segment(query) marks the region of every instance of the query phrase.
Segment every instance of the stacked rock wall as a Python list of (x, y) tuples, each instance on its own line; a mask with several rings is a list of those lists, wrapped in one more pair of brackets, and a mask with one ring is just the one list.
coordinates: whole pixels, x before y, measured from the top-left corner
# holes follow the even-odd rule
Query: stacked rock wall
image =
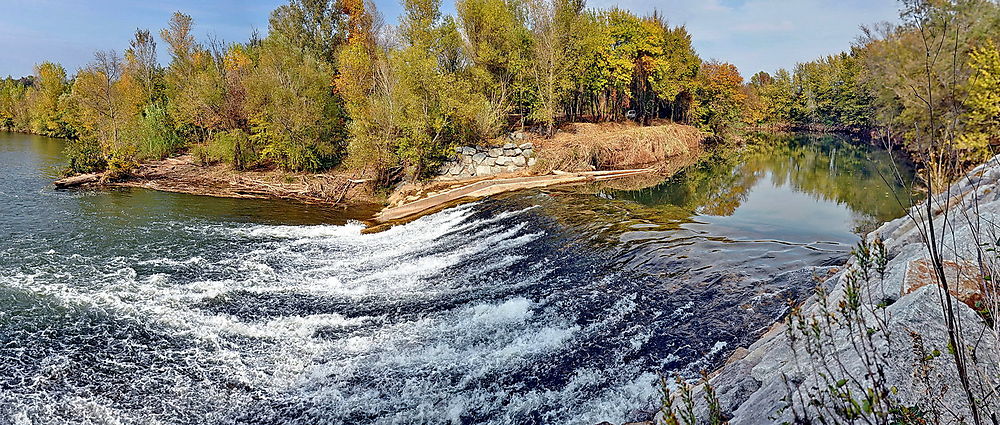
[(533, 166), (536, 162), (534, 146), (531, 142), (526, 142), (519, 145), (508, 143), (501, 146), (487, 147), (462, 147), (456, 148), (456, 156), (442, 165), (441, 171), (443, 176), (455, 178), (464, 178), (486, 176), (509, 172), (515, 172)]

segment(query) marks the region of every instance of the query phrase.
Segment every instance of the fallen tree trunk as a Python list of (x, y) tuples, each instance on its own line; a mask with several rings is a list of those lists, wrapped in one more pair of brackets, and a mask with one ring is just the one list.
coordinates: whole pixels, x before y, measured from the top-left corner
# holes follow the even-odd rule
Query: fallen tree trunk
[(67, 188), (79, 186), (100, 181), (102, 174), (98, 173), (88, 173), (64, 178), (55, 181), (54, 184), (56, 188)]

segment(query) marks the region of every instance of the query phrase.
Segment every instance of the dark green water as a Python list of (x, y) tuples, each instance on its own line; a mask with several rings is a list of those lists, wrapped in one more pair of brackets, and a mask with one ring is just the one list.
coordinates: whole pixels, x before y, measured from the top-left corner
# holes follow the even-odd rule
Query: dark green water
[(332, 424), (397, 423), (587, 424), (646, 419), (654, 409), (656, 372), (691, 374), (715, 367), (736, 347), (748, 344), (785, 312), (785, 300), (807, 296), (817, 269), (843, 260), (862, 231), (903, 213), (895, 198), (907, 199), (909, 190), (880, 179), (897, 167), (907, 179), (913, 173), (881, 152), (829, 136), (776, 136), (734, 151), (720, 152), (663, 183), (635, 191), (606, 186), (524, 192), (452, 208), (379, 234), (361, 235), (360, 212), (333, 211), (284, 202), (221, 199), (137, 190), (57, 191), (49, 184), (63, 164), (62, 141), (0, 132), (0, 392), (0, 423)]

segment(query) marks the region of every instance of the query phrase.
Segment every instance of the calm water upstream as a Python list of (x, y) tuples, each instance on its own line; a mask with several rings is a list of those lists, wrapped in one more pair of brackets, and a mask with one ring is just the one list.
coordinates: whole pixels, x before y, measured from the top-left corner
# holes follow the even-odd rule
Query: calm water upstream
[[(654, 409), (656, 372), (688, 375), (718, 366), (736, 347), (749, 344), (785, 311), (785, 300), (809, 294), (815, 267), (842, 262), (862, 231), (903, 214), (895, 198), (908, 199), (909, 191), (896, 185), (889, 189), (880, 177), (894, 169), (890, 156), (831, 136), (773, 136), (735, 152), (710, 154), (703, 162), (652, 188), (629, 190), (642, 182), (616, 182), (614, 186), (529, 191), (453, 208), (377, 234), (365, 235), (348, 214), (282, 202), (219, 199), (139, 190), (57, 191), (49, 183), (64, 161), (59, 140), (0, 132), (0, 424), (342, 424), (389, 423), (589, 424), (647, 418)], [(898, 163), (907, 179), (913, 171)]]

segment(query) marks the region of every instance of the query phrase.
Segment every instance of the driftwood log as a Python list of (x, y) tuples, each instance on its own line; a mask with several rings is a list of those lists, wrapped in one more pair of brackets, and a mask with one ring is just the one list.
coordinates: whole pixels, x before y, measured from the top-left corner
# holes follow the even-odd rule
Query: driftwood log
[(55, 181), (54, 184), (56, 188), (67, 188), (79, 186), (100, 181), (102, 175), (98, 173), (90, 173), (88, 174), (83, 174), (64, 178)]

